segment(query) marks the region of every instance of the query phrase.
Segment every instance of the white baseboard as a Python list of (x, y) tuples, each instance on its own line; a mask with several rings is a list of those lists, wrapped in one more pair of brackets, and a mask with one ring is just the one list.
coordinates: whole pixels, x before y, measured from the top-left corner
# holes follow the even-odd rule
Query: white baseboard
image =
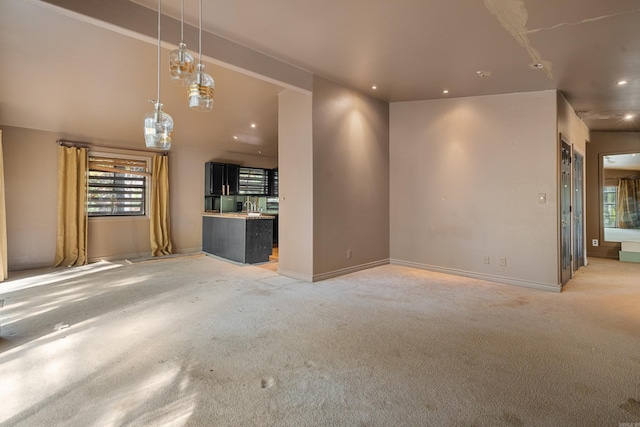
[(389, 259), (375, 261), (328, 272), (312, 275), (307, 275), (289, 271), (279, 268), (277, 269), (278, 274), (307, 282), (316, 282), (328, 279), (375, 267), (389, 264)]
[(449, 268), (436, 266), (420, 263), (395, 259), (391, 259), (390, 263), (394, 265), (398, 265), (426, 270), (448, 274), (472, 278), (507, 284), (512, 285), (543, 290), (547, 291), (560, 292), (561, 290), (561, 286), (531, 281), (516, 279), (493, 275)]
[(201, 247), (191, 248), (186, 248), (178, 249), (174, 250), (174, 253), (178, 254), (193, 253), (197, 253), (202, 252), (202, 247), (200, 246)]
[(99, 257), (88, 257), (88, 263), (92, 263), (102, 261), (122, 261), (126, 259), (137, 258), (144, 256), (150, 255), (150, 253), (146, 253), (142, 255), (138, 253), (134, 253), (130, 254), (121, 254), (109, 256)]
[(309, 275), (302, 274), (285, 270), (279, 267), (278, 266), (277, 272), (278, 274), (295, 279), (306, 282), (312, 282), (313, 277)]
[(332, 271), (313, 275), (312, 280), (314, 282), (320, 281), (344, 275), (367, 269), (379, 266), (386, 265), (390, 263), (390, 259), (385, 259), (362, 264)]
[(9, 272), (14, 271), (28, 270), (33, 269), (48, 268), (52, 268), (54, 262), (53, 260), (48, 263), (36, 262), (38, 263), (28, 263), (24, 264), (16, 263), (11, 263), (8, 270)]

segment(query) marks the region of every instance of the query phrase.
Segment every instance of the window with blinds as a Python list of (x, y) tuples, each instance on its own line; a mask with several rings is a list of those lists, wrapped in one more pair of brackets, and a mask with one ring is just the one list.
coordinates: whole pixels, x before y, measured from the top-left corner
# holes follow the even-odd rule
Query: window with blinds
[(146, 212), (147, 188), (147, 179), (150, 175), (148, 171), (149, 167), (148, 161), (143, 159), (135, 159), (120, 157), (112, 157), (104, 155), (93, 155), (89, 154), (88, 198), (87, 207), (89, 217), (120, 216), (144, 216)]
[(268, 171), (264, 169), (244, 167), (239, 167), (239, 189), (238, 194), (243, 195), (264, 195), (268, 194)]

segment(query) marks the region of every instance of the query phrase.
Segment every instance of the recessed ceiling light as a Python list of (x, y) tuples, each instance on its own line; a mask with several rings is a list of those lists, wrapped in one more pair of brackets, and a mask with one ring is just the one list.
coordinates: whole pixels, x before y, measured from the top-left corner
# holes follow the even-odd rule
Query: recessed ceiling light
[(233, 138), (234, 140), (238, 140), (238, 136), (235, 136), (234, 134)]
[(617, 85), (620, 86), (626, 85), (629, 82), (625, 80), (621, 80), (617, 82)]
[(627, 114), (623, 117), (627, 120), (630, 120), (634, 118), (634, 114)]
[(261, 154), (262, 154), (262, 151), (259, 150), (258, 153)]
[(251, 126), (252, 128), (256, 128), (256, 124), (254, 123), (252, 123)]
[(491, 71), (477, 70), (476, 73), (479, 77), (487, 77), (491, 76)]
[(377, 86), (376, 85), (372, 85), (371, 89), (372, 88), (374, 90), (378, 89), (377, 88)]
[(443, 89), (443, 94), (448, 94), (449, 92), (449, 91), (445, 89), (444, 91)]

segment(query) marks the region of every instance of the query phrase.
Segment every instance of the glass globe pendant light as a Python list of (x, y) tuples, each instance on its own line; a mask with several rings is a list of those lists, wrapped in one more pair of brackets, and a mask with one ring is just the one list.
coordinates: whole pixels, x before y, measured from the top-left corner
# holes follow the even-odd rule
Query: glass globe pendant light
[(184, 38), (184, 0), (181, 1), (181, 40), (177, 49), (170, 52), (170, 70), (171, 72), (170, 77), (172, 82), (182, 86), (188, 86), (193, 72), (195, 63), (194, 58), (187, 50), (186, 44), (183, 42)]
[(199, 61), (195, 72), (192, 76), (188, 89), (189, 108), (195, 111), (206, 112), (212, 111), (214, 100), (215, 83), (213, 78), (209, 75), (205, 73), (205, 68), (202, 62), (202, 0), (200, 0), (199, 5)]
[(158, 49), (157, 54), (158, 58), (157, 93), (157, 100), (150, 100), (149, 102), (153, 103), (155, 108), (154, 111), (147, 113), (144, 117), (144, 132), (146, 147), (152, 149), (169, 150), (171, 146), (172, 134), (174, 127), (173, 118), (162, 110), (163, 105), (160, 100), (160, 77), (161, 69), (160, 64), (161, 46), (160, 31), (161, 9), (161, 0), (158, 0)]
[(152, 100), (155, 107), (154, 111), (147, 113), (144, 117), (145, 128), (144, 130), (146, 147), (151, 149), (168, 150), (171, 148), (172, 136), (174, 125), (172, 117), (162, 110), (163, 104)]

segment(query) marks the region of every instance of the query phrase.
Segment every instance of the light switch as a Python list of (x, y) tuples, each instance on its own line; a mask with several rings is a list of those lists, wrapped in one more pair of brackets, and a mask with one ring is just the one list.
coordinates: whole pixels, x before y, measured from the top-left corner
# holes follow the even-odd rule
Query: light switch
[(539, 193), (538, 199), (539, 203), (546, 203), (546, 193)]

